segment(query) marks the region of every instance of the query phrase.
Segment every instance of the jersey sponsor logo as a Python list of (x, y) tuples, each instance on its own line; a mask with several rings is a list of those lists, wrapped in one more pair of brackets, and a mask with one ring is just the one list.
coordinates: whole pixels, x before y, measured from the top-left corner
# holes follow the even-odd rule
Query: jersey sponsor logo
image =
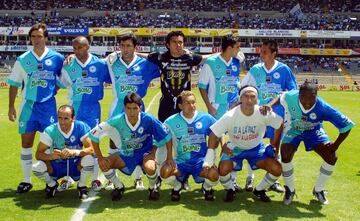
[(49, 59), (48, 59), (46, 60), (45, 61), (45, 65), (50, 66), (54, 63)]
[(234, 93), (235, 91), (235, 87), (233, 86), (221, 86), (220, 88), (220, 92), (221, 94), (230, 93)]
[(183, 151), (184, 153), (191, 152), (199, 152), (201, 148), (201, 146), (196, 144), (191, 144), (189, 145), (183, 145)]
[(91, 73), (95, 73), (97, 69), (96, 66), (95, 67), (94, 65), (90, 67), (89, 70)]
[(276, 72), (273, 74), (273, 76), (275, 79), (279, 79), (280, 77), (280, 73)]
[(131, 74), (131, 70), (130, 69), (126, 69), (125, 73), (127, 74), (125, 75), (130, 75)]
[(30, 86), (31, 88), (38, 87), (46, 88), (47, 86), (48, 85), (46, 80), (34, 80), (30, 82)]
[(81, 74), (83, 78), (86, 78), (88, 76), (88, 72), (85, 70), (83, 70)]
[(120, 92), (137, 92), (137, 88), (136, 86), (128, 85), (120, 85)]
[(273, 98), (277, 97), (277, 93), (262, 93), (261, 96), (261, 100), (273, 99)]
[(272, 79), (271, 80), (271, 76), (266, 76), (266, 82), (269, 83), (270, 83)]
[(44, 70), (43, 65), (42, 63), (38, 63), (37, 65), (37, 69), (41, 71)]
[(193, 134), (194, 132), (194, 128), (193, 127), (189, 127), (187, 128), (188, 134)]
[(203, 126), (201, 122), (197, 122), (195, 125), (195, 126), (197, 129), (201, 129)]
[(238, 68), (234, 65), (232, 65), (231, 68), (233, 72), (237, 72), (238, 70)]
[(227, 69), (226, 72), (227, 77), (228, 76), (231, 75), (231, 71)]
[(77, 87), (75, 91), (75, 93), (76, 95), (81, 94), (92, 94), (92, 88), (90, 87)]
[(310, 119), (315, 120), (317, 117), (316, 113), (312, 113), (309, 115)]
[(168, 71), (167, 74), (167, 79), (171, 79), (175, 78), (184, 79), (185, 75), (185, 73), (180, 70), (178, 71), (170, 70), (172, 71)]

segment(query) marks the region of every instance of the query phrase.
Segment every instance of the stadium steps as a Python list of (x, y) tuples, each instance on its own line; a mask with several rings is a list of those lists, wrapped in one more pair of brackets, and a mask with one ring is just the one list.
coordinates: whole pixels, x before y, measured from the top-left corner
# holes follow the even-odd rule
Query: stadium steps
[(340, 72), (341, 72), (348, 83), (349, 85), (353, 85), (354, 81), (349, 73), (346, 69), (342, 64), (339, 64), (338, 66), (340, 70)]

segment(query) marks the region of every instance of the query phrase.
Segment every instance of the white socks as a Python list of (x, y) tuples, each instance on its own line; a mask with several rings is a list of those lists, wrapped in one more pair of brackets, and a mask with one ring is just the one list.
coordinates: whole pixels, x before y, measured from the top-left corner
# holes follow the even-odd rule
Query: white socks
[(29, 183), (31, 183), (31, 179), (32, 165), (32, 148), (22, 148), (21, 153), (21, 162), (24, 178), (24, 182)]
[(320, 173), (318, 177), (317, 182), (315, 186), (315, 191), (318, 192), (323, 191), (326, 182), (331, 176), (335, 168), (335, 165), (331, 165), (325, 162), (321, 165), (320, 169)]
[(292, 192), (294, 192), (295, 189), (294, 184), (294, 169), (293, 164), (292, 162), (286, 163), (281, 162), (283, 172), (282, 173), (284, 178), (285, 184), (290, 190)]

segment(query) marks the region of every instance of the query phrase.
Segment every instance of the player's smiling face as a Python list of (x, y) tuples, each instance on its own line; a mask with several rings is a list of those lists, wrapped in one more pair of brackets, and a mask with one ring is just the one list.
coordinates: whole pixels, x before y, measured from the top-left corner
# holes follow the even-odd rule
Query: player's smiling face
[(78, 43), (80, 42), (74, 42), (73, 45), (74, 52), (76, 56), (79, 60), (82, 60), (83, 58), (87, 57), (88, 53), (89, 45)]
[(311, 109), (314, 105), (316, 101), (316, 98), (317, 94), (312, 91), (304, 91), (299, 94), (299, 98), (301, 105), (305, 108), (303, 109), (307, 110)]
[(260, 57), (261, 59), (264, 63), (271, 62), (274, 60), (275, 60), (276, 54), (276, 52), (271, 52), (270, 47), (271, 46), (266, 45), (262, 45), (262, 46), (260, 50)]
[(135, 52), (135, 47), (132, 41), (133, 40), (127, 39), (129, 40), (121, 41), (120, 44), (120, 48), (122, 55), (122, 59), (125, 61), (132, 60), (134, 56)]
[(184, 116), (187, 118), (192, 118), (194, 116), (196, 109), (196, 100), (195, 96), (191, 95), (189, 96), (185, 96), (183, 99), (181, 104), (179, 104), (179, 108), (183, 111)]
[(58, 112), (58, 122), (62, 131), (65, 133), (68, 133), (70, 131), (72, 123), (73, 123), (74, 119), (72, 116), (72, 112), (70, 108), (65, 107), (65, 108), (60, 109)]
[(32, 31), (30, 39), (32, 44), (35, 50), (36, 49), (41, 49), (45, 47), (47, 39), (44, 35), (43, 29), (37, 29), (39, 30), (34, 30)]
[(181, 36), (174, 36), (170, 38), (170, 42), (167, 45), (168, 49), (169, 47), (170, 54), (174, 57), (178, 57), (182, 56), (184, 52), (183, 53), (184, 45), (184, 38)]

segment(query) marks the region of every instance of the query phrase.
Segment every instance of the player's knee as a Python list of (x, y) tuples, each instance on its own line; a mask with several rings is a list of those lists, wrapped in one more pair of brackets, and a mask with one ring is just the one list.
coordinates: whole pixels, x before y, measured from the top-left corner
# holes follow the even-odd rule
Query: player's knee
[(331, 165), (335, 165), (337, 161), (338, 158), (337, 157), (335, 153), (331, 154), (328, 155), (324, 158), (325, 162)]
[(173, 170), (172, 167), (168, 166), (169, 165), (166, 165), (162, 166), (162, 167), (160, 171), (160, 174), (161, 178), (167, 178), (172, 175)]
[(40, 161), (38, 161), (34, 164), (32, 166), (32, 171), (35, 173), (43, 173), (47, 171), (47, 167), (44, 161), (38, 160)]
[(269, 172), (273, 175), (278, 177), (281, 176), (282, 172), (282, 168), (280, 163), (276, 162), (277, 163), (274, 163), (270, 169), (270, 171)]
[(153, 160), (149, 160), (145, 162), (143, 166), (145, 173), (151, 176), (155, 174), (156, 170), (156, 162)]
[(81, 159), (81, 167), (91, 167), (95, 165), (95, 159), (94, 157), (90, 155), (85, 155), (87, 156), (83, 156)]
[(230, 173), (233, 168), (232, 168), (231, 164), (227, 163), (226, 161), (222, 161), (221, 163), (220, 161), (219, 168), (219, 174), (220, 176), (224, 176)]
[(215, 182), (219, 180), (219, 173), (217, 169), (213, 168), (209, 169), (209, 170), (207, 178), (208, 179), (213, 182)]

